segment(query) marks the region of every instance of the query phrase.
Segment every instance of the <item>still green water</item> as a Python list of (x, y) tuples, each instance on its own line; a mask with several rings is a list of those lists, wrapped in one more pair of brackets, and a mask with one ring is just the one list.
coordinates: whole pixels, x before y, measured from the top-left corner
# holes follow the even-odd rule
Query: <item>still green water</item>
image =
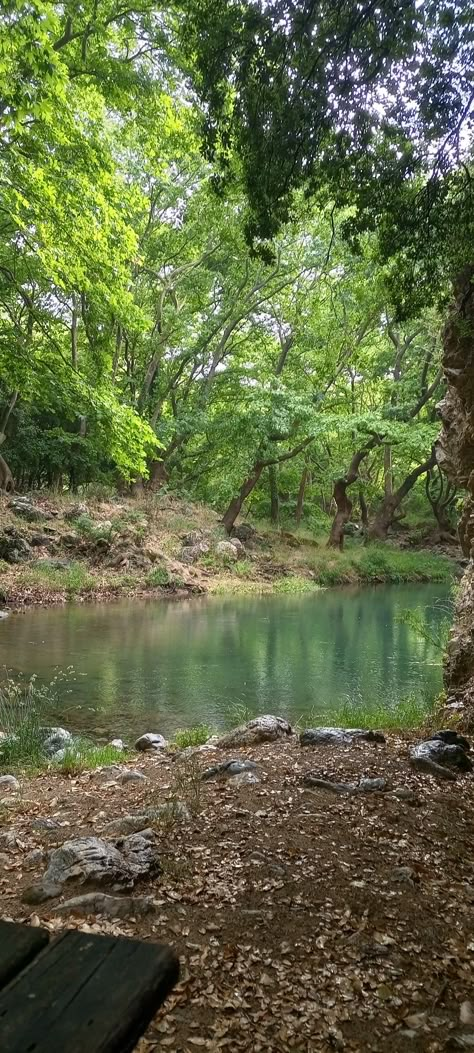
[(425, 624), (434, 629), (450, 610), (448, 586), (424, 585), (330, 590), (295, 596), (234, 597), (186, 600), (177, 602), (124, 602), (102, 605), (79, 605), (28, 611), (0, 622), (0, 665), (23, 675), (37, 674), (41, 682), (49, 682), (57, 670), (73, 669), (58, 686), (59, 703), (53, 716), (69, 729), (128, 737), (147, 731), (159, 731), (168, 736), (179, 727), (203, 722), (226, 728), (254, 714), (268, 712), (283, 715), (293, 722), (302, 718), (328, 723), (346, 700), (394, 704), (413, 692), (430, 699), (438, 693), (442, 684), (438, 653), (397, 618), (404, 609), (423, 608)]

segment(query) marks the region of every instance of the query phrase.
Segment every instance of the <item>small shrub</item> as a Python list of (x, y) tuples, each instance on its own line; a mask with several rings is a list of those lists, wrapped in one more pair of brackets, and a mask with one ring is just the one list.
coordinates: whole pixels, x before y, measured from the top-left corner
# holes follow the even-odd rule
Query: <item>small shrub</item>
[(116, 531), (114, 524), (109, 522), (104, 524), (95, 521), (87, 514), (83, 514), (75, 519), (73, 522), (76, 529), (84, 538), (88, 538), (94, 541), (103, 540), (110, 541), (113, 535)]
[(204, 567), (211, 570), (218, 571), (222, 569), (223, 563), (225, 566), (225, 561), (220, 558), (214, 553), (210, 552), (210, 553), (205, 554), (200, 558), (199, 563)]
[(313, 591), (319, 587), (314, 581), (296, 576), (290, 576), (279, 579), (274, 583), (273, 591), (279, 594), (299, 594)]
[(4, 574), (5, 573), (9, 570), (11, 569), (9, 563), (2, 559), (0, 559), (0, 574)]
[(253, 571), (253, 566), (250, 560), (246, 559), (236, 561), (233, 567), (234, 572), (238, 577), (243, 578), (247, 578), (252, 577)]
[(179, 748), (183, 749), (190, 746), (197, 746), (205, 744), (214, 733), (214, 729), (205, 724), (200, 724), (193, 727), (184, 729), (177, 729), (174, 735), (173, 741)]
[(198, 815), (202, 808), (202, 795), (203, 785), (201, 775), (201, 766), (194, 756), (190, 756), (177, 762), (174, 768), (174, 780), (171, 801), (184, 801), (188, 806), (193, 815)]
[(158, 566), (152, 569), (147, 575), (146, 580), (146, 584), (152, 587), (165, 586), (171, 583), (170, 575), (166, 567)]

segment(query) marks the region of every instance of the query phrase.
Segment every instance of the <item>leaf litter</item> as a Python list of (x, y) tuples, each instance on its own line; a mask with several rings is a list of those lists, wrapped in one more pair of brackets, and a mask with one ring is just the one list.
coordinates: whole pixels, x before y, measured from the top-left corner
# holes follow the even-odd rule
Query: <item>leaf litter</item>
[[(181, 979), (137, 1046), (138, 1053), (234, 1050), (256, 1053), (329, 1053), (333, 1050), (430, 1053), (474, 1047), (473, 973), (474, 867), (474, 780), (468, 776), (440, 787), (432, 778), (408, 769), (405, 742), (392, 738), (384, 748), (361, 744), (345, 749), (301, 750), (294, 740), (232, 753), (258, 762), (263, 782), (238, 788), (224, 783), (200, 782), (200, 773), (210, 762), (197, 756), (183, 766), (173, 759), (139, 758), (147, 783), (107, 784), (88, 773), (68, 778), (52, 772), (23, 781), (20, 799), (0, 812), (0, 884), (3, 917), (58, 931), (66, 927), (170, 943), (181, 956)], [(154, 831), (162, 865), (162, 876), (139, 883), (135, 914), (132, 894), (121, 917), (97, 913), (101, 896), (85, 896), (83, 917), (80, 903), (72, 903), (75, 913), (62, 913), (63, 904), (81, 891), (73, 885), (55, 902), (28, 908), (21, 900), (22, 890), (46, 869), (36, 848), (48, 852), (69, 838), (101, 834), (107, 823), (175, 800), (177, 789), (192, 811), (188, 823), (156, 820)], [(387, 793), (336, 796), (303, 786), (304, 774), (317, 768), (322, 780), (345, 782), (382, 777), (388, 781)], [(143, 913), (143, 894), (152, 899), (153, 912)], [(393, 787), (405, 787), (412, 795), (393, 796)]]

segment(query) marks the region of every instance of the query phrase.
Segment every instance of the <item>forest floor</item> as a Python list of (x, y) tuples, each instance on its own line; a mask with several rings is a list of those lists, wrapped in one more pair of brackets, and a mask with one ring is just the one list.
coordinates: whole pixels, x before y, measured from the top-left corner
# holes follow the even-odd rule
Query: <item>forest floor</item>
[[(66, 777), (49, 771), (34, 778), (20, 776), (20, 790), (6, 793), (0, 804), (0, 884), (2, 917), (57, 930), (67, 926), (170, 943), (181, 956), (181, 980), (137, 1047), (138, 1053), (236, 1050), (248, 1053), (329, 1053), (333, 1050), (430, 1053), (474, 1047), (473, 965), (474, 961), (474, 780), (471, 774), (442, 784), (409, 768), (406, 741), (391, 735), (385, 745), (327, 746), (303, 750), (295, 740), (227, 752), (207, 749), (173, 758), (169, 753), (145, 754), (126, 766), (140, 770), (146, 780), (121, 784), (117, 771), (100, 770)], [(60, 901), (85, 891), (71, 884), (64, 896), (32, 907), (21, 900), (26, 887), (39, 880), (45, 870), (44, 853), (72, 837), (103, 834), (106, 823), (168, 801), (182, 800), (191, 810), (187, 821), (164, 820), (152, 823), (162, 869), (160, 877), (142, 881), (133, 894), (154, 897), (154, 913), (142, 917), (131, 907), (131, 917), (112, 920), (97, 914), (57, 912)], [(303, 786), (303, 775), (312, 769), (325, 778), (349, 779), (384, 775), (388, 792), (340, 796)], [(200, 781), (203, 768), (233, 756), (257, 761), (261, 782), (237, 787), (229, 781)]]
[[(216, 513), (205, 506), (187, 502), (168, 494), (162, 497), (126, 498), (81, 503), (68, 496), (34, 495), (28, 516), (10, 507), (10, 498), (0, 497), (0, 603), (15, 610), (26, 605), (61, 603), (68, 599), (93, 600), (148, 594), (174, 597), (189, 593), (304, 592), (318, 587), (386, 582), (449, 581), (458, 570), (459, 551), (456, 546), (423, 548), (420, 539), (407, 533), (397, 541), (365, 546), (360, 539), (347, 538), (344, 552), (326, 549), (326, 536), (315, 537), (307, 530), (280, 530), (261, 523), (238, 552), (219, 553), (218, 544), (227, 539)], [(189, 540), (203, 548), (189, 558)]]

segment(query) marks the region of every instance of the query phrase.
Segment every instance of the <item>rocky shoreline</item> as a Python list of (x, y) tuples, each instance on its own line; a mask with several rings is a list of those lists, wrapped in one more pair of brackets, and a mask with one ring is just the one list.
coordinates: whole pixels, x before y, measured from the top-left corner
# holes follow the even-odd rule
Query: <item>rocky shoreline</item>
[(325, 541), (281, 531), (258, 532), (246, 522), (236, 526), (230, 539), (225, 536), (217, 515), (210, 510), (165, 500), (152, 506), (127, 499), (90, 503), (44, 496), (0, 498), (0, 604), (5, 610), (22, 610), (25, 606), (112, 600), (117, 598), (156, 596), (174, 598), (220, 592), (304, 591), (334, 585), (381, 583), (389, 581), (448, 581), (460, 572), (456, 550), (414, 551), (391, 544), (365, 549), (360, 539), (348, 538), (348, 553), (328, 552)]

